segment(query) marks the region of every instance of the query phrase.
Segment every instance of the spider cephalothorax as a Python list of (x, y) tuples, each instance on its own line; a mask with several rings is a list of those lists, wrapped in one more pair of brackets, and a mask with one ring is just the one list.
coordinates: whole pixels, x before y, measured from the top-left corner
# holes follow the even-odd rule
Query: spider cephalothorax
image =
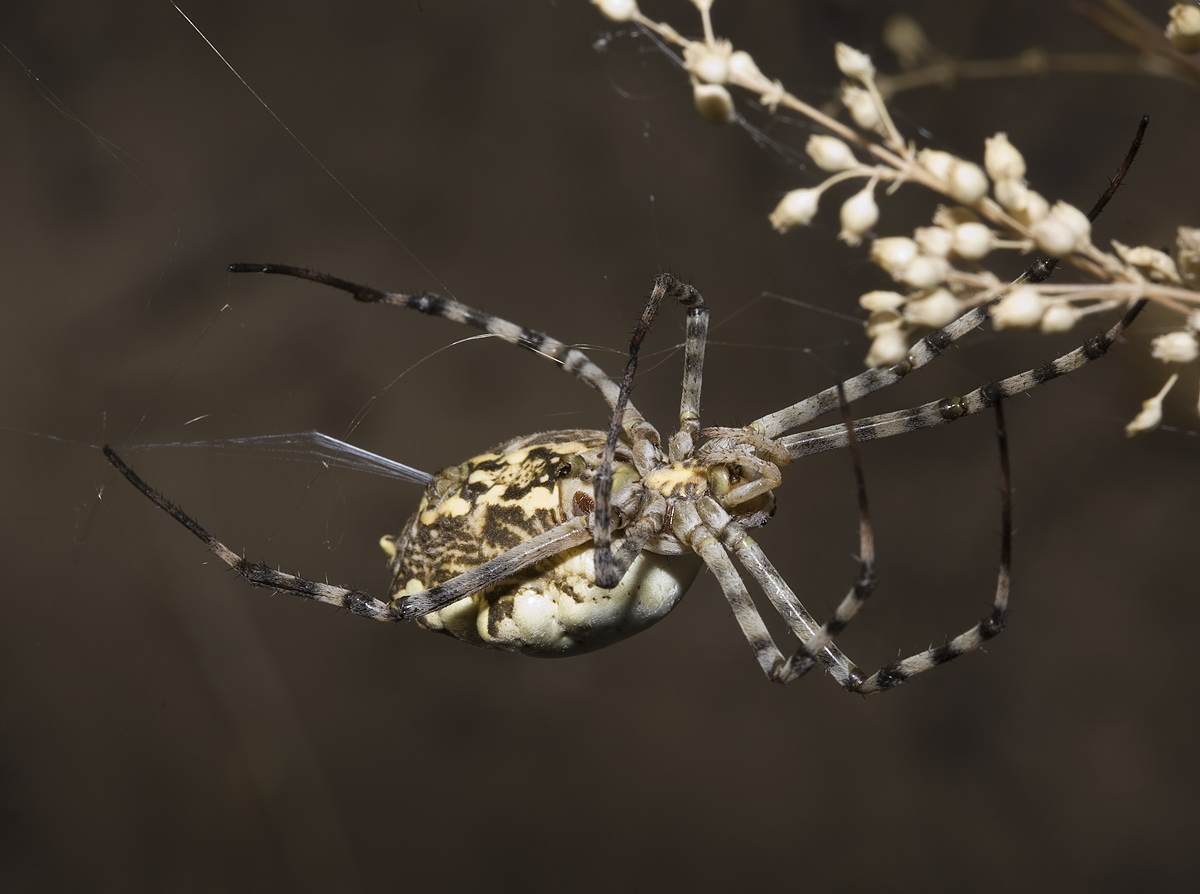
[[(212, 551), (250, 582), (347, 608), (380, 621), (410, 620), (473, 644), (544, 656), (575, 654), (607, 645), (656, 623), (676, 605), (703, 566), (716, 578), (764, 673), (780, 683), (795, 679), (820, 663), (846, 689), (867, 693), (882, 690), (976, 648), (1002, 629), (1007, 608), (1011, 505), (1002, 401), (1102, 357), (1142, 306), (1137, 305), (1106, 333), (1044, 366), (982, 386), (968, 394), (851, 422), (848, 404), (917, 370), (988, 317), (988, 307), (977, 308), (916, 344), (902, 364), (868, 371), (739, 428), (700, 428), (700, 397), (708, 312), (698, 291), (666, 274), (659, 275), (631, 344), (629, 364), (619, 387), (579, 349), (438, 295), (384, 292), (312, 271), (276, 265), (234, 265), (231, 270), (288, 274), (343, 289), (362, 302), (399, 305), (467, 324), (546, 356), (599, 392), (613, 413), (610, 430), (567, 430), (520, 437), (433, 475), (420, 505), (399, 535), (382, 538), (394, 580), (387, 603), (360, 591), (307, 580), (242, 559), (136, 475), (109, 447), (106, 456), (133, 484), (205, 542)], [(876, 439), (949, 422), (994, 407), (1001, 448), (1002, 544), (997, 588), (990, 613), (959, 636), (865, 676), (832, 641), (850, 623), (874, 587), (874, 547), (855, 439)], [(783, 466), (801, 456), (847, 446), (854, 455), (860, 506), (860, 575), (829, 621), (818, 625), (747, 532), (771, 516)], [(688, 321), (678, 429), (667, 442), (630, 402), (639, 348), (662, 301), (669, 298), (686, 308)], [(775, 645), (733, 561), (752, 577), (799, 641), (789, 658)], [(842, 423), (801, 431), (812, 420), (841, 406)]]

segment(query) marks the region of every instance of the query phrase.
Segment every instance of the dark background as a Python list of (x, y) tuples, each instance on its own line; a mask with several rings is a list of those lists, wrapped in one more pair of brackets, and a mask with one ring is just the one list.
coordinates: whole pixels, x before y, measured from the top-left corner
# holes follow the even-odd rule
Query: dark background
[[(2, 334), (0, 338), (0, 526), (4, 579), (0, 616), (0, 885), (7, 889), (308, 890), (480, 885), (517, 890), (815, 885), (818, 890), (949, 885), (1177, 889), (1194, 879), (1196, 824), (1196, 368), (1167, 403), (1169, 430), (1126, 440), (1121, 427), (1167, 376), (1147, 344), (1172, 318), (1151, 314), (1109, 359), (1010, 404), (1018, 533), (1011, 630), (983, 652), (871, 700), (847, 695), (819, 674), (785, 689), (764, 682), (712, 578), (703, 576), (677, 613), (653, 631), (599, 654), (551, 663), (474, 650), (410, 627), (390, 627), (249, 588), (112, 472), (94, 444), (124, 444), (130, 462), (237, 550), (293, 571), (386, 592), (380, 534), (396, 532), (419, 496), (414, 486), (260, 456), (231, 458), (193, 447), (140, 452), (131, 445), (316, 429), (344, 436), (362, 406), (374, 401), (351, 441), (428, 470), (457, 462), (502, 439), (538, 429), (606, 425), (599, 398), (537, 358), (490, 339), (448, 347), (471, 332), (292, 281), (226, 274), (230, 260), (307, 264), (380, 286), (435, 289), (582, 345), (614, 371), (654, 274), (665, 267), (697, 283), (714, 312), (704, 406), (706, 423), (741, 424), (859, 370), (865, 349), (855, 298), (886, 283), (860, 252), (836, 244), (836, 199), (809, 230), (778, 237), (765, 220), (780, 195), (816, 178), (738, 129), (715, 130), (692, 113), (686, 80), (645, 40), (621, 34), (583, 2), (190, 3), (186, 11), (294, 134), (292, 138), (167, 2), (6, 4), (0, 13)], [(1178, 223), (1197, 224), (1197, 90), (1153, 76), (1060, 75), (904, 93), (894, 106), (908, 136), (978, 159), (984, 137), (1004, 129), (1025, 153), (1035, 188), (1086, 207), (1121, 157), (1141, 113), (1155, 116), (1141, 159), (1097, 229), (1099, 239), (1168, 246)], [(989, 607), (997, 546), (996, 448), (990, 419), (976, 419), (863, 450), (878, 534), (880, 590), (842, 645), (870, 669), (966, 628)], [(991, 59), (1038, 44), (1059, 51), (1125, 52), (1058, 3), (771, 2), (716, 4), (716, 26), (801, 96), (824, 100), (836, 82), (831, 45), (844, 39), (895, 67), (878, 38), (884, 16), (905, 5), (953, 55)], [(839, 452), (788, 468), (776, 518), (759, 539), (816, 615), (827, 616), (853, 578), (856, 529), (850, 460)], [(929, 370), (865, 403), (862, 414), (926, 401), (1041, 362), (1094, 333), (1096, 323), (1061, 338), (979, 332)], [(682, 316), (672, 311), (657, 324), (636, 399), (667, 430), (677, 409)], [(885, 202), (880, 233), (901, 234), (928, 220), (933, 200), (910, 188)], [(802, 148), (808, 129), (757, 115), (740, 105), (784, 147)], [(699, 22), (687, 4), (646, 3), (647, 10), (694, 34)], [(766, 291), (833, 311), (834, 316), (764, 296)]]

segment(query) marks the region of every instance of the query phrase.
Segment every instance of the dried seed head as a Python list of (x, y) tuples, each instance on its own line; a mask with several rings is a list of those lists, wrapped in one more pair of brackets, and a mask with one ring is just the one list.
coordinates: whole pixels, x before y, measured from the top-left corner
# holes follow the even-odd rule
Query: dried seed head
[(988, 193), (989, 181), (983, 170), (973, 163), (960, 160), (956, 160), (956, 164), (952, 166), (948, 182), (950, 196), (957, 201), (967, 205), (973, 205), (982, 199)]
[(838, 172), (858, 166), (858, 162), (849, 146), (841, 140), (834, 137), (822, 135), (815, 135), (810, 137), (804, 149), (817, 166), (828, 172)]
[(1049, 214), (1050, 208), (1048, 201), (1039, 193), (1033, 190), (1022, 187), (1023, 193), (1022, 207), (1009, 209), (1013, 216), (1026, 226), (1032, 226), (1043, 220)]
[(1007, 180), (1022, 181), (1026, 172), (1026, 166), (1022, 154), (1009, 142), (1006, 133), (1000, 132), (994, 136), (985, 140), (985, 165), (988, 175), (995, 181), (1003, 181)]
[(864, 189), (845, 201), (841, 208), (840, 216), (842, 228), (838, 238), (852, 246), (856, 246), (861, 243), (862, 236), (873, 227), (878, 220), (879, 210), (873, 196), (874, 182), (870, 182)]
[(885, 330), (875, 337), (865, 359), (866, 366), (877, 367), (890, 366), (901, 362), (907, 357), (908, 351), (907, 339), (902, 328), (897, 326)]
[(1151, 343), (1151, 356), (1164, 362), (1171, 363), (1189, 363), (1200, 357), (1200, 345), (1196, 333), (1185, 330), (1181, 330), (1164, 334), (1153, 339)]
[(986, 195), (988, 188), (988, 180), (982, 169), (947, 152), (937, 150), (925, 149), (918, 153), (917, 160), (920, 165), (946, 184), (948, 194), (956, 200), (968, 205), (974, 204)]
[(635, 0), (592, 0), (593, 4), (598, 7), (602, 14), (613, 21), (620, 22), (630, 21), (638, 15), (639, 11)]
[(1176, 4), (1169, 12), (1171, 20), (1166, 29), (1165, 34), (1176, 50), (1182, 53), (1191, 53), (1200, 52), (1200, 7), (1192, 5)]
[(947, 325), (961, 314), (960, 304), (948, 290), (940, 288), (909, 302), (904, 309), (905, 319), (911, 324), (936, 328)]
[(961, 224), (955, 227), (952, 232), (952, 251), (960, 257), (969, 260), (977, 260), (987, 255), (991, 250), (994, 244), (995, 236), (991, 229), (982, 223), (971, 222)]
[(843, 85), (841, 99), (856, 124), (862, 129), (878, 133), (882, 126), (882, 118), (878, 107), (869, 92), (860, 87), (852, 85)]
[(1163, 388), (1154, 396), (1143, 402), (1142, 409), (1138, 414), (1125, 428), (1126, 436), (1132, 436), (1141, 432), (1154, 429), (1160, 424), (1162, 417), (1162, 402), (1167, 394), (1178, 380), (1178, 373), (1174, 373), (1167, 381)]
[(1021, 179), (1003, 179), (995, 178), (993, 190), (996, 201), (1007, 210), (1015, 213), (1023, 211), (1027, 206), (1030, 191)]
[(870, 312), (889, 310), (896, 310), (903, 306), (907, 300), (905, 296), (893, 291), (873, 291), (860, 296), (859, 303), (861, 307)]
[(720, 84), (706, 83), (696, 83), (693, 87), (694, 102), (697, 110), (705, 119), (714, 124), (725, 125), (732, 123), (736, 116), (732, 97), (728, 90)]
[(731, 78), (739, 78), (743, 80), (755, 80), (763, 77), (752, 57), (748, 52), (739, 50), (732, 53), (728, 61), (728, 68)]
[(785, 233), (795, 227), (808, 225), (817, 213), (820, 195), (820, 189), (796, 189), (786, 194), (769, 217), (772, 226), (778, 233)]
[(1043, 333), (1053, 333), (1069, 331), (1083, 314), (1071, 304), (1064, 302), (1053, 302), (1047, 306), (1041, 320), (1040, 329)]
[(875, 69), (868, 55), (845, 44), (838, 42), (835, 47), (835, 61), (840, 71), (848, 77), (864, 82), (875, 77)]
[(903, 318), (895, 309), (882, 309), (871, 312), (865, 325), (866, 334), (871, 338), (875, 338), (888, 331), (898, 329), (903, 326)]
[(1010, 327), (1021, 328), (1032, 328), (1038, 326), (1045, 310), (1045, 302), (1042, 296), (1037, 290), (1028, 287), (1015, 289), (1004, 296), (991, 310), (991, 318), (993, 326), (997, 330)]
[(937, 226), (931, 227), (919, 227), (914, 232), (914, 238), (923, 254), (938, 257), (946, 257), (953, 248), (954, 236), (953, 231)]
[(1115, 240), (1111, 241), (1118, 256), (1128, 264), (1141, 270), (1152, 281), (1182, 284), (1182, 280), (1175, 263), (1167, 253), (1145, 246), (1129, 247)]
[(915, 240), (905, 237), (887, 237), (874, 240), (870, 250), (870, 257), (873, 262), (895, 278), (921, 252)]
[(923, 254), (919, 254), (895, 276), (897, 280), (917, 289), (932, 289), (945, 281), (949, 271), (949, 263), (943, 258), (935, 257)]
[(702, 43), (691, 43), (684, 50), (684, 65), (687, 71), (702, 83), (709, 84), (725, 84), (729, 77), (729, 63), (732, 51), (731, 46), (727, 41), (723, 41), (714, 46)]
[(936, 177), (941, 180), (945, 181), (949, 179), (952, 166), (959, 160), (950, 153), (944, 151), (928, 149), (923, 149), (918, 153), (917, 162)]
[(1200, 289), (1200, 228), (1179, 227), (1177, 233), (1177, 267), (1184, 285), (1193, 289)]
[(1064, 202), (1060, 201), (1052, 207), (1046, 217), (1032, 226), (1031, 233), (1040, 249), (1055, 257), (1063, 257), (1086, 246), (1089, 240), (1091, 224), (1086, 215), (1078, 209)]

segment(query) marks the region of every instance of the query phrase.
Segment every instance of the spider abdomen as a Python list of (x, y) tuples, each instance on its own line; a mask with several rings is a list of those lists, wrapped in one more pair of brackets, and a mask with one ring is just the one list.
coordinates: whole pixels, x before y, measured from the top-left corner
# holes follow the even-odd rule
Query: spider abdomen
[[(592, 488), (607, 433), (591, 430), (568, 430), (520, 437), (438, 473), (400, 535), (380, 541), (390, 557), (392, 603), (454, 578), (508, 551), (518, 544), (591, 511), (594, 502)], [(564, 656), (600, 648), (638, 632), (665, 616), (676, 605), (697, 574), (702, 562), (693, 555), (662, 555), (643, 549), (615, 588), (607, 589), (595, 585), (595, 548), (590, 541), (556, 554), (417, 620), (420, 625), (475, 645), (546, 657)], [(642, 484), (627, 449), (618, 448), (612, 503), (618, 517), (632, 517), (641, 501)]]

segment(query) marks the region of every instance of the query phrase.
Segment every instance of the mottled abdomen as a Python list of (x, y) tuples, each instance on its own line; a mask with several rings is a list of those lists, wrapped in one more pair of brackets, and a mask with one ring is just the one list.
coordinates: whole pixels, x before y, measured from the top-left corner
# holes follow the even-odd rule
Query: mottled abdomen
[[(394, 601), (449, 580), (570, 519), (592, 512), (592, 487), (606, 433), (592, 430), (568, 430), (521, 437), (437, 474), (400, 536), (382, 538), (394, 577), (390, 597)], [(702, 563), (693, 555), (661, 555), (644, 549), (616, 588), (606, 590), (594, 586), (594, 550), (590, 541), (549, 558), (520, 573), (416, 620), (425, 627), (476, 645), (549, 658), (600, 648), (644, 629), (669, 613), (694, 579)], [(614, 476), (614, 504), (635, 507), (641, 490), (638, 475), (623, 447), (618, 447)]]

